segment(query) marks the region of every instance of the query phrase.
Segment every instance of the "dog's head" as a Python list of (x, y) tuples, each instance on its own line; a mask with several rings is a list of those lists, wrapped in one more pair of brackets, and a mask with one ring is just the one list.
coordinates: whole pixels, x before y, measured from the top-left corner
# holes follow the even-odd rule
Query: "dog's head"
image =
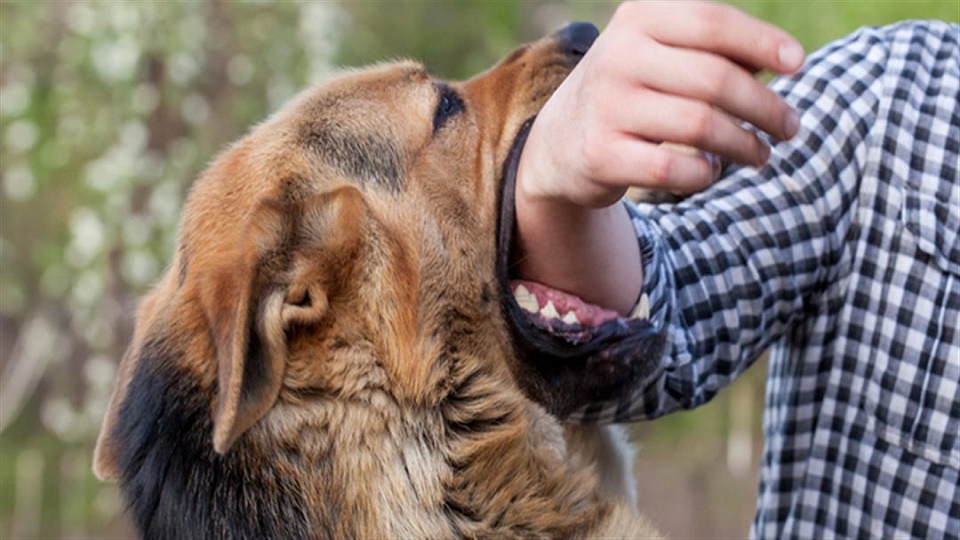
[(496, 264), (498, 219), (504, 171), (524, 123), (531, 119), (584, 53), (597, 33), (591, 25), (575, 25), (516, 51), (492, 69), (463, 83), (446, 83), (431, 78), (420, 64), (403, 61), (353, 73), (305, 92), (220, 155), (193, 186), (182, 217), (178, 247), (170, 268), (138, 309), (135, 338), (124, 359), (96, 449), (95, 470), (100, 478), (117, 479), (121, 448), (131, 434), (117, 425), (138, 378), (170, 367), (194, 381), (210, 411), (213, 449), (221, 455), (280, 402), (295, 403), (319, 395), (343, 399), (367, 399), (374, 390), (402, 403), (430, 406), (449, 384), (444, 360), (464, 349), (488, 351), (508, 359), (516, 354), (502, 311), (518, 312), (506, 283), (506, 266)]

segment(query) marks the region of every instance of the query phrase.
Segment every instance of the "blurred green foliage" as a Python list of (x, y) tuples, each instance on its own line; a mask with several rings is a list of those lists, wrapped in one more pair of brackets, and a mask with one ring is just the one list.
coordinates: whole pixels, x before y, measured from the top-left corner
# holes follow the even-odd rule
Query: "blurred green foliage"
[(809, 0), (805, 2), (769, 0), (734, 0), (729, 3), (758, 18), (774, 23), (794, 35), (805, 47), (808, 52), (863, 26), (881, 26), (908, 19), (939, 19), (960, 23), (960, 1), (954, 0)]
[(280, 105), (311, 80), (331, 71), (347, 15), (333, 4), (190, 2), (18, 2), (0, 3), (2, 58), (0, 69), (0, 133), (3, 137), (0, 230), (0, 349), (3, 358), (0, 400), (0, 523), (0, 535), (54, 537), (123, 531), (115, 488), (103, 486), (90, 475), (91, 452), (118, 361), (131, 334), (136, 299), (161, 272), (173, 248), (180, 202), (191, 180), (218, 149)]
[[(121, 536), (129, 534), (115, 488), (98, 483), (89, 472), (91, 452), (118, 361), (129, 338), (137, 298), (162, 271), (173, 249), (180, 202), (193, 179), (218, 150), (312, 81), (329, 76), (339, 65), (356, 65), (400, 57), (420, 58), (439, 77), (464, 78), (483, 69), (521, 42), (542, 35), (568, 20), (587, 19), (602, 24), (617, 6), (611, 2), (373, 0), (337, 3), (192, 1), (180, 2), (5, 0), (0, 3), (0, 535), (4, 537)], [(929, 17), (960, 21), (958, 0), (896, 1), (733, 2), (743, 9), (794, 32), (809, 50), (864, 24), (885, 24), (899, 19)], [(654, 444), (687, 446), (692, 434), (721, 439), (734, 430), (737, 399), (721, 395), (716, 405), (642, 428)], [(739, 383), (752, 395), (762, 392), (762, 374)], [(747, 421), (755, 434), (760, 414), (755, 406)]]

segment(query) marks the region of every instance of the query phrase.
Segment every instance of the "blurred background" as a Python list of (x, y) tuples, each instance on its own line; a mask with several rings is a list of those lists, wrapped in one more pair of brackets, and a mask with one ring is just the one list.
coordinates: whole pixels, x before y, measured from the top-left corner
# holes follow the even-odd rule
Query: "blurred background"
[[(1, 0), (0, 13), (0, 538), (121, 538), (132, 536), (116, 487), (99, 483), (90, 472), (92, 450), (118, 362), (130, 337), (136, 300), (162, 271), (172, 253), (180, 204), (191, 181), (218, 150), (312, 81), (331, 75), (337, 68), (399, 57), (420, 58), (437, 77), (462, 78), (484, 69), (521, 42), (534, 39), (570, 20), (591, 20), (603, 27), (616, 3), (513, 0), (486, 1), (228, 2), (220, 0), (169, 1)], [(644, 510), (672, 537), (745, 538), (754, 512), (765, 371), (764, 361), (704, 408), (632, 427), (639, 446), (638, 478)], [(809, 51), (862, 25), (878, 25), (909, 18), (960, 20), (958, 0), (850, 1), (761, 1), (732, 3), (795, 34)]]

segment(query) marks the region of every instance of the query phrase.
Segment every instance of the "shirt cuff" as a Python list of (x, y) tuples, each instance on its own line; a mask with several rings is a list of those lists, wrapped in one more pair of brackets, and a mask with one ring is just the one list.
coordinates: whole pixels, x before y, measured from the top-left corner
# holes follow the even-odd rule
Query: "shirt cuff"
[(644, 278), (640, 296), (635, 303), (634, 311), (647, 309), (642, 305), (646, 303), (649, 307), (649, 320), (659, 329), (665, 329), (672, 319), (673, 297), (675, 293), (675, 288), (667, 260), (667, 251), (663, 243), (662, 232), (657, 224), (646, 216), (635, 204), (625, 200), (624, 204), (629, 214), (639, 245)]

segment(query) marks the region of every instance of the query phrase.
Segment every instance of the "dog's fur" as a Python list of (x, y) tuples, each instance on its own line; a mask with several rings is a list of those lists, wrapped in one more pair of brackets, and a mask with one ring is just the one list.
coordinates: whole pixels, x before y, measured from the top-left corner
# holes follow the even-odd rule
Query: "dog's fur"
[(522, 392), (513, 367), (519, 361), (503, 317), (495, 274), (497, 205), (503, 164), (521, 124), (534, 115), (576, 62), (576, 57), (550, 37), (516, 51), (493, 69), (468, 81), (447, 86), (430, 78), (418, 63), (400, 62), (357, 72), (309, 90), (220, 155), (193, 187), (182, 218), (179, 245), (170, 269), (138, 309), (135, 338), (124, 359), (96, 449), (94, 468), (100, 478), (119, 481), (137, 527), (148, 538), (264, 538), (653, 537), (657, 534), (633, 511), (631, 465), (620, 434), (610, 427), (565, 426)]

